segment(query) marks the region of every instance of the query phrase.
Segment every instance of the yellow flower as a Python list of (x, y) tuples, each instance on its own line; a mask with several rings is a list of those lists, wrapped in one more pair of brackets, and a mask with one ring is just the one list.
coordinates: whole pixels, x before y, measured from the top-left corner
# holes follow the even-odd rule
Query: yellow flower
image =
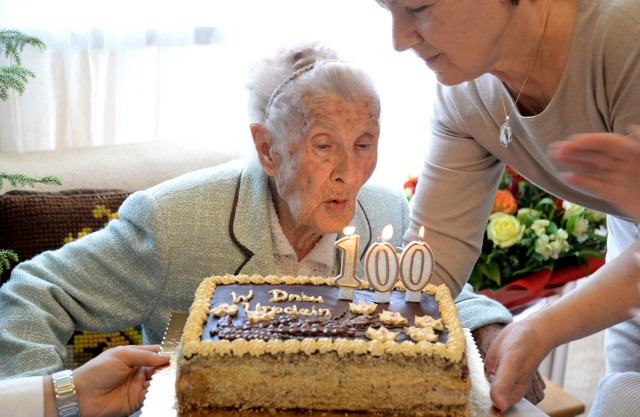
[(521, 239), (525, 230), (525, 225), (522, 225), (515, 216), (507, 214), (503, 212), (496, 212), (489, 217), (489, 223), (487, 227), (487, 237), (497, 246), (501, 248), (507, 248), (512, 246)]

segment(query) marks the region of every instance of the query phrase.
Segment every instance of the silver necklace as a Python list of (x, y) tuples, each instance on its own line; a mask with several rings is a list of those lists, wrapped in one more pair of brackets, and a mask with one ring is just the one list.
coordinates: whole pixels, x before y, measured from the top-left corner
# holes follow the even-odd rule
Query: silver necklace
[(511, 144), (513, 137), (513, 133), (510, 124), (510, 118), (514, 111), (527, 81), (530, 73), (539, 53), (548, 25), (551, 7), (551, 0), (548, 1), (547, 13), (542, 35), (538, 44), (522, 85), (520, 89), (509, 114), (507, 114), (506, 108), (503, 95), (502, 88), (500, 90), (500, 95), (505, 116), (505, 122), (501, 125), (499, 135), (499, 143), (506, 148)]

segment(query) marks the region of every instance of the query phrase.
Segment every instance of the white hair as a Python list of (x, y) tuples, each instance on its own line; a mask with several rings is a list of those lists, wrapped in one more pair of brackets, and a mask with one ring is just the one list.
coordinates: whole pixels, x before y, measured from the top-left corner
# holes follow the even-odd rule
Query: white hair
[(380, 100), (372, 80), (362, 69), (341, 59), (333, 49), (318, 42), (312, 42), (279, 49), (271, 56), (264, 59), (252, 68), (246, 86), (249, 91), (249, 122), (263, 124), (274, 138), (284, 138), (294, 134), (303, 134), (307, 123), (303, 98), (320, 94), (334, 94), (349, 102), (353, 102), (367, 98), (373, 101), (378, 118), (380, 113)]

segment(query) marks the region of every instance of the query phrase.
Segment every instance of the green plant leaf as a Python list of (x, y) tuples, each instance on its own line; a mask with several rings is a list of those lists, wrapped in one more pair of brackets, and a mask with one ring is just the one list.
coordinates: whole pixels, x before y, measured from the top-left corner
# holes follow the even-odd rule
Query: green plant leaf
[(0, 273), (11, 268), (11, 262), (15, 263), (19, 262), (19, 258), (17, 254), (11, 250), (1, 249), (0, 252)]
[(42, 51), (46, 50), (46, 45), (39, 38), (26, 35), (17, 30), (9, 29), (0, 29), (0, 53), (4, 53), (5, 57), (11, 61), (14, 61), (17, 65), (21, 65), (21, 59), (20, 54), (25, 46), (29, 45), (37, 48)]
[(8, 97), (9, 88), (17, 91), (19, 95), (23, 95), (26, 84), (30, 78), (34, 78), (35, 74), (28, 69), (17, 65), (8, 66), (0, 67), (0, 100), (5, 101)]
[(16, 90), (20, 96), (25, 92), (25, 86), (29, 80), (35, 77), (35, 74), (29, 69), (22, 67), (21, 54), (25, 46), (29, 45), (37, 48), (43, 51), (46, 47), (44, 43), (38, 38), (26, 35), (16, 30), (0, 29), (0, 54), (4, 54), (10, 64), (4, 66), (0, 66), (0, 100), (4, 101), (8, 99), (10, 90)]
[(62, 185), (61, 181), (57, 178), (52, 176), (47, 176), (39, 179), (31, 177), (21, 174), (11, 174), (3, 172), (0, 172), (0, 189), (2, 189), (3, 181), (8, 181), (12, 186), (17, 187), (27, 187), (25, 186), (33, 187), (37, 184)]

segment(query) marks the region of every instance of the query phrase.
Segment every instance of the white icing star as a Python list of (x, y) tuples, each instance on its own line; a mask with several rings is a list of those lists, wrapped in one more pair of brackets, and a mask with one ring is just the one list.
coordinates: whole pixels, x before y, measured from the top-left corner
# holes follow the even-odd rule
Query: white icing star
[(432, 317), (428, 315), (423, 316), (415, 316), (415, 325), (422, 328), (431, 327), (436, 330), (443, 331), (443, 324), (441, 318), (436, 320)]
[(394, 341), (400, 333), (396, 332), (391, 332), (382, 325), (377, 331), (374, 327), (369, 327), (366, 333), (367, 337), (372, 340), (376, 340), (384, 342), (389, 341)]
[(401, 315), (400, 313), (396, 312), (392, 312), (385, 310), (380, 315), (380, 319), (384, 324), (391, 325), (400, 325), (407, 324), (408, 320)]
[(435, 342), (438, 340), (438, 335), (436, 335), (433, 328), (429, 326), (427, 327), (416, 327), (412, 326), (412, 327), (405, 328), (412, 340), (416, 342), (424, 341)]
[(358, 304), (354, 303), (349, 303), (350, 309), (350, 311), (356, 314), (372, 314), (375, 310), (377, 308), (377, 304), (371, 304), (364, 301), (360, 301)]
[(225, 304), (220, 304), (219, 306), (212, 309), (211, 312), (213, 314), (217, 317), (220, 317), (226, 314), (230, 316), (233, 316), (237, 314), (238, 310), (238, 306), (236, 305), (231, 305), (224, 303)]

